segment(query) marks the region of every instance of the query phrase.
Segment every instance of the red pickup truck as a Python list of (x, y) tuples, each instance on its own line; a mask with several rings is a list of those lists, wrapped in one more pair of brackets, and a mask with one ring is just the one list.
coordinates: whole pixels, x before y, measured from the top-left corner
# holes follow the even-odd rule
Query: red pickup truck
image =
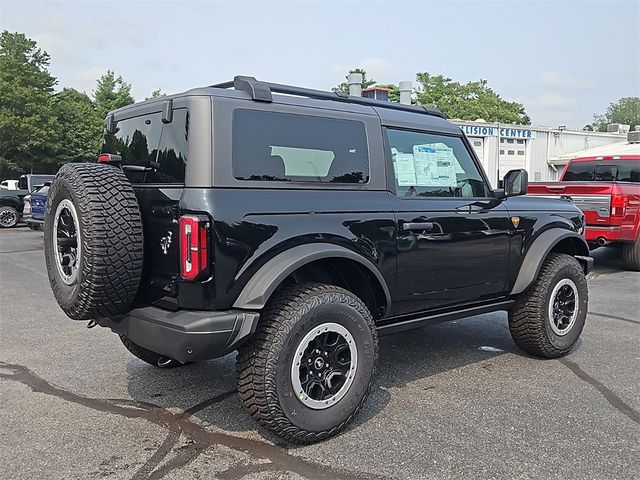
[(612, 156), (575, 158), (569, 161), (562, 172), (559, 182), (549, 183), (529, 182), (528, 194), (551, 197), (571, 197), (575, 204), (584, 212), (586, 220), (585, 237), (592, 249), (601, 246), (614, 246), (620, 248), (626, 266), (631, 270), (640, 271), (640, 155), (616, 155)]

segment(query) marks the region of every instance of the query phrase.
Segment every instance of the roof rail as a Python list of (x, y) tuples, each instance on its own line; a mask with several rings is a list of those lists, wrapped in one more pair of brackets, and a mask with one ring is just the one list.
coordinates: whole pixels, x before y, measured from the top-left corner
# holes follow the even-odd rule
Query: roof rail
[(403, 104), (360, 97), (351, 96), (343, 92), (331, 92), (259, 81), (253, 77), (241, 76), (236, 76), (233, 81), (230, 81), (212, 85), (210, 87), (227, 89), (232, 87), (236, 90), (247, 92), (254, 101), (272, 102), (272, 93), (279, 93), (315, 99), (328, 100), (403, 111), (425, 114), (445, 118), (443, 114), (437, 109)]

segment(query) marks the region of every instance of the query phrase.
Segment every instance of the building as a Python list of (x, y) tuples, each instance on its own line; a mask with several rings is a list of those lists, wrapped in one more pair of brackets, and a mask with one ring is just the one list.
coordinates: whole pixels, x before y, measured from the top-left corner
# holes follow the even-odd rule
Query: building
[[(580, 152), (598, 147), (619, 143), (626, 143), (627, 139), (628, 125), (610, 125), (607, 132), (580, 131), (568, 130), (564, 127), (553, 128), (493, 123), (489, 123), (481, 120), (473, 121), (465, 121), (452, 119), (453, 123), (459, 125), (468, 138), (478, 156), (494, 188), (509, 170), (524, 168), (529, 172), (529, 181), (556, 181), (568, 159), (581, 156)], [(362, 73), (350, 73), (347, 77), (350, 95), (359, 96), (388, 101), (389, 89), (376, 86), (362, 89)], [(413, 85), (409, 80), (399, 83), (400, 103), (411, 104)]]
[(580, 156), (580, 152), (607, 145), (618, 143), (626, 143), (626, 131), (622, 130), (618, 133), (567, 130), (563, 128), (555, 128), (501, 124), (478, 121), (474, 122), (451, 120), (463, 130), (477, 154), (491, 182), (495, 186), (508, 170), (522, 168), (528, 171), (530, 181), (556, 181), (568, 159)]

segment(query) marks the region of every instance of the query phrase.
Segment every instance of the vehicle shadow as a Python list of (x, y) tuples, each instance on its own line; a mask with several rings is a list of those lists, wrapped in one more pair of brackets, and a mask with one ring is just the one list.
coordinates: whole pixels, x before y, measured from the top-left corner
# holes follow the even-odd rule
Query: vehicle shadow
[(594, 266), (588, 278), (591, 279), (596, 278), (601, 275), (606, 275), (627, 270), (622, 259), (622, 253), (620, 249), (615, 247), (600, 247), (591, 251), (590, 254), (594, 259)]
[[(394, 388), (402, 388), (417, 380), (424, 380), (444, 372), (486, 360), (508, 352), (522, 354), (511, 340), (505, 313), (493, 313), (430, 326), (381, 338), (377, 372), (370, 396), (350, 428), (356, 427), (372, 419), (388, 404)], [(236, 394), (235, 353), (222, 358), (193, 364), (170, 370), (160, 370), (133, 358), (128, 364), (129, 382), (128, 389), (133, 400), (151, 403), (169, 409), (198, 410), (198, 404), (207, 405), (203, 409), (194, 413), (195, 417), (206, 426), (212, 426), (228, 432), (255, 432), (257, 428), (263, 439), (275, 443), (282, 442), (277, 437), (258, 427), (244, 408)]]

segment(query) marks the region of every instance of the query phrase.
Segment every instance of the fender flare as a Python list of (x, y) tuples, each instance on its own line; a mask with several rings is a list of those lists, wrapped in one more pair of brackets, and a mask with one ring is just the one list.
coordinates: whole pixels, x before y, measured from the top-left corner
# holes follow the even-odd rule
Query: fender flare
[(313, 261), (328, 258), (344, 258), (356, 261), (367, 269), (375, 276), (384, 292), (388, 308), (391, 303), (391, 295), (385, 280), (378, 268), (372, 262), (353, 251), (339, 245), (323, 243), (311, 243), (294, 247), (275, 256), (258, 269), (244, 287), (234, 303), (233, 308), (258, 310), (263, 308), (271, 295), (287, 276), (299, 268)]
[(587, 260), (589, 252), (588, 245), (582, 236), (575, 232), (559, 228), (552, 228), (539, 235), (528, 250), (524, 258), (514, 285), (511, 291), (511, 295), (519, 294), (528, 288), (538, 275), (543, 263), (553, 247), (566, 238), (574, 238), (578, 239), (583, 247), (576, 257), (582, 264), (585, 260), (587, 264), (585, 271), (591, 266)]

